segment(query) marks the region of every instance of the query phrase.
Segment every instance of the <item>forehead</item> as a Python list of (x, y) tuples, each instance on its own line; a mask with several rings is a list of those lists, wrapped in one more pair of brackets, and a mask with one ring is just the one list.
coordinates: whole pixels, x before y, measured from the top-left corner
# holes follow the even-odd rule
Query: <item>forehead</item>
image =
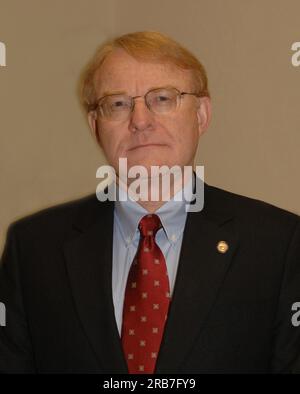
[(165, 62), (154, 62), (138, 60), (134, 58), (121, 49), (117, 49), (110, 53), (95, 74), (94, 80), (96, 91), (99, 95), (109, 92), (120, 91), (125, 91), (131, 94), (143, 94), (148, 90), (152, 88), (170, 85), (182, 90), (191, 89), (193, 85), (192, 71), (188, 70), (184, 70), (171, 63)]

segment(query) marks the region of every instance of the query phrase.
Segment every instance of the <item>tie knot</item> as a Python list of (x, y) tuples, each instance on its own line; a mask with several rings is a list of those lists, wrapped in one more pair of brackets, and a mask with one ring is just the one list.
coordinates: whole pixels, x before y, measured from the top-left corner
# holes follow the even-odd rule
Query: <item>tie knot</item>
[(140, 221), (138, 227), (142, 236), (144, 237), (149, 236), (154, 236), (157, 232), (162, 226), (159, 216), (155, 214), (146, 214)]

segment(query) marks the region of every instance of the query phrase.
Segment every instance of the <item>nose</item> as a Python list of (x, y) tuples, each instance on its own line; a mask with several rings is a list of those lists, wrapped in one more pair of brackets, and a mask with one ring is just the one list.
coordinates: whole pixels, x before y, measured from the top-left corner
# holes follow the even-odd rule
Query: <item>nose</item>
[(132, 112), (130, 116), (129, 130), (134, 131), (141, 131), (150, 130), (152, 129), (154, 125), (154, 121), (153, 114), (148, 108), (145, 102), (143, 97), (140, 97), (135, 99), (135, 104)]

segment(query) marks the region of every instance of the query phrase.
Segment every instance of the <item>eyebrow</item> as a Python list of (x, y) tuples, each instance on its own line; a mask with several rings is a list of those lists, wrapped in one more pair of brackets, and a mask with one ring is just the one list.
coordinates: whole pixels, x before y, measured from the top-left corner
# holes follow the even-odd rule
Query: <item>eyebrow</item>
[[(104, 91), (101, 97), (107, 96), (109, 95), (113, 95), (124, 94), (128, 95), (127, 91)], [(152, 90), (168, 88), (173, 88), (175, 87), (170, 85), (166, 85), (164, 86), (159, 86), (151, 87), (147, 92)]]
[(104, 91), (102, 95), (101, 96), (101, 97), (109, 95), (123, 94), (127, 94), (127, 92), (125, 91)]

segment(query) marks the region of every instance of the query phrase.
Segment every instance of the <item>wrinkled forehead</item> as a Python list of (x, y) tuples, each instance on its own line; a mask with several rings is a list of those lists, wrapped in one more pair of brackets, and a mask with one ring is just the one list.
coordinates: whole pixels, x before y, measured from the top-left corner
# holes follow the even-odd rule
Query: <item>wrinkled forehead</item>
[(126, 91), (131, 94), (144, 94), (147, 90), (158, 87), (167, 86), (174, 86), (180, 90), (193, 89), (193, 73), (189, 70), (184, 70), (173, 63), (156, 59), (147, 60), (137, 59), (131, 56), (122, 49), (116, 49), (108, 55), (96, 72), (94, 78), (94, 85), (98, 96), (112, 92)]

